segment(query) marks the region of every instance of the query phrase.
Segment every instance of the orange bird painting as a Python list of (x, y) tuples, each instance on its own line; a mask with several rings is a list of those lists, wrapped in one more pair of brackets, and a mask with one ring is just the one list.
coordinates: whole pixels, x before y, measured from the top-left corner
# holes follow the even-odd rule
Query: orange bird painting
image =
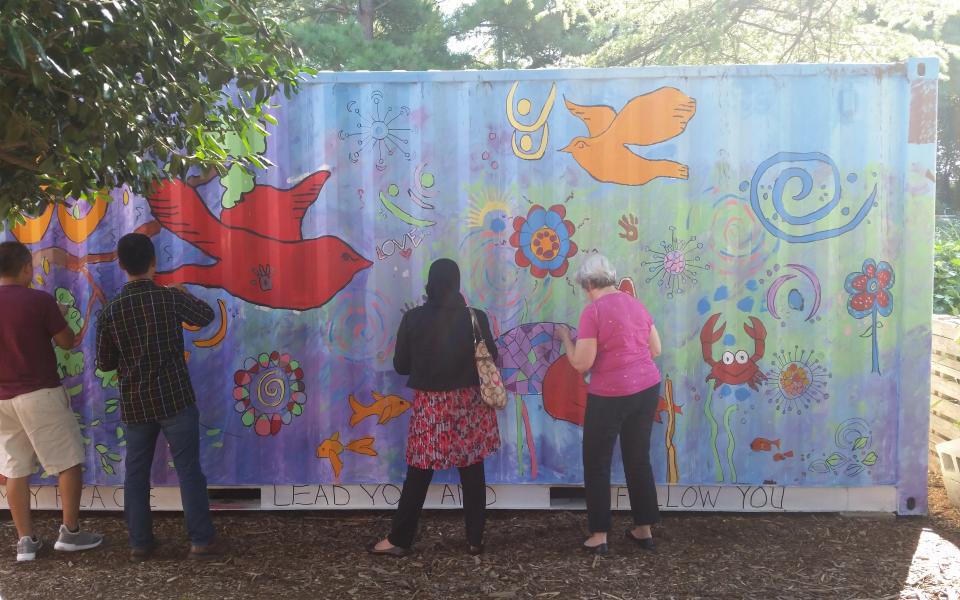
[(658, 177), (688, 179), (688, 166), (670, 160), (650, 160), (639, 155), (630, 149), (631, 145), (647, 146), (663, 142), (682, 134), (696, 111), (696, 101), (675, 88), (664, 87), (632, 99), (618, 112), (607, 105), (582, 106), (564, 99), (567, 109), (584, 122), (588, 130), (588, 137), (576, 137), (561, 151), (570, 153), (578, 164), (598, 181), (628, 185), (643, 185)]

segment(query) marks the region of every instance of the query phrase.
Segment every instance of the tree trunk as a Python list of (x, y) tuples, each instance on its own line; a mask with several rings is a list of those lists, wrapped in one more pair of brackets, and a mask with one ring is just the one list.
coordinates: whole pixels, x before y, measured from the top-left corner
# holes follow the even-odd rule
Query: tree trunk
[(374, 37), (375, 3), (376, 0), (358, 0), (358, 6), (357, 17), (362, 29), (363, 38), (368, 41), (372, 41)]

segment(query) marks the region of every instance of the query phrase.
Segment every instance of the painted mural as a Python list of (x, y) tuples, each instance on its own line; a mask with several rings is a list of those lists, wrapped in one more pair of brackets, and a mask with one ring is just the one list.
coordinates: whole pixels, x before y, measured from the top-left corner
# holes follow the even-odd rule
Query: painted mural
[[(56, 352), (87, 445), (86, 482), (121, 485), (125, 439), (118, 412), (116, 375), (95, 369), (93, 325), (99, 311), (124, 283), (114, 251), (118, 237), (134, 230), (154, 238), (161, 284), (183, 283), (214, 307), (218, 317), (206, 328), (183, 327), (201, 413), (203, 462), (211, 485), (401, 482), (410, 393), (391, 367), (395, 333), (403, 312), (422, 302), (428, 265), (441, 256), (459, 260), (466, 300), (491, 315), (510, 403), (499, 415), (503, 449), (488, 462), (488, 482), (496, 484), (577, 484), (583, 480), (579, 446), (587, 386), (568, 363), (554, 331), (560, 323), (575, 327), (585, 298), (571, 278), (579, 263), (592, 252), (604, 252), (617, 266), (621, 289), (647, 304), (662, 336), (664, 382), (653, 435), (654, 466), (660, 483), (808, 486), (897, 486), (903, 512), (925, 511), (926, 416), (932, 259), (929, 241), (934, 207), (934, 154), (928, 88), (937, 84), (934, 61), (893, 65), (683, 68), (644, 70), (324, 74), (278, 110), (279, 125), (249, 144), (264, 148), (276, 167), (256, 174), (169, 181), (144, 198), (118, 188), (109, 201), (51, 208), (8, 233), (30, 246), (35, 255), (35, 284), (69, 306), (68, 323), (79, 335), (74, 349)], [(160, 452), (154, 470), (158, 485), (175, 482), (170, 456)]]

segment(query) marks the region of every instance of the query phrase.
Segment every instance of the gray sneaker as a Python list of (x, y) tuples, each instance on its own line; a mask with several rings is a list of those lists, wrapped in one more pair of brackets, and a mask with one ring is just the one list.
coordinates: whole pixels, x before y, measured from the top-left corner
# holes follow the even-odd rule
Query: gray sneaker
[(37, 553), (41, 548), (43, 544), (41, 538), (32, 539), (26, 536), (19, 539), (17, 546), (17, 561), (30, 561), (35, 559)]
[(102, 543), (103, 539), (102, 535), (79, 530), (76, 532), (70, 532), (66, 525), (61, 525), (59, 532), (59, 537), (54, 547), (57, 551), (78, 551), (85, 550), (97, 547)]

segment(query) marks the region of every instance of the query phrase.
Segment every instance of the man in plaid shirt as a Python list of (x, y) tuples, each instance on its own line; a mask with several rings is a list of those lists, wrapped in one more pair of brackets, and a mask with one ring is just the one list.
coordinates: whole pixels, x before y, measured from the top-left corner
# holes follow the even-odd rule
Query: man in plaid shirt
[(150, 507), (150, 487), (151, 467), (158, 435), (162, 430), (169, 445), (180, 484), (182, 506), (191, 543), (190, 558), (209, 558), (220, 553), (214, 542), (214, 530), (209, 508), (206, 479), (201, 469), (199, 451), (199, 415), (186, 364), (181, 323), (202, 327), (214, 320), (214, 311), (209, 305), (191, 295), (181, 286), (169, 289), (153, 282), (156, 267), (155, 248), (150, 238), (141, 234), (127, 234), (119, 240), (117, 249), (119, 262), (129, 279), (118, 296), (103, 309), (97, 323), (97, 367), (103, 371), (118, 370), (121, 418), (126, 425), (127, 450), (125, 460), (124, 501), (132, 561), (149, 559), (154, 545)]

